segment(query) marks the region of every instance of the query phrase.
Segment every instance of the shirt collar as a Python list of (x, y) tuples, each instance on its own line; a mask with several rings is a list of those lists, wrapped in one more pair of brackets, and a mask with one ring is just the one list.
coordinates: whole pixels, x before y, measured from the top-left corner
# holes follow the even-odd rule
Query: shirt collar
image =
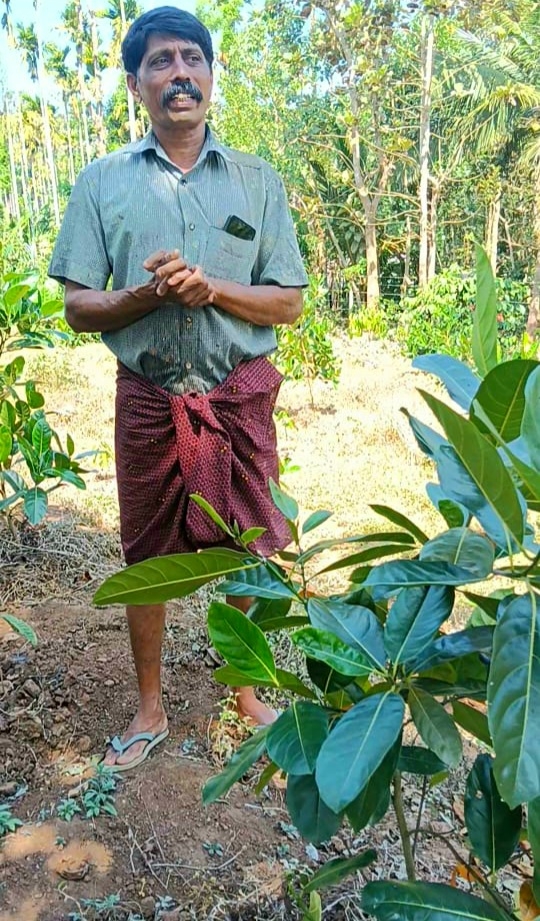
[[(205, 160), (209, 153), (215, 153), (227, 160), (231, 160), (231, 156), (229, 150), (220, 143), (215, 136), (207, 124), (204, 144), (194, 167), (199, 165)], [(130, 145), (132, 151), (136, 153), (144, 153), (150, 149), (163, 159), (170, 160), (163, 149), (152, 129), (140, 140)]]

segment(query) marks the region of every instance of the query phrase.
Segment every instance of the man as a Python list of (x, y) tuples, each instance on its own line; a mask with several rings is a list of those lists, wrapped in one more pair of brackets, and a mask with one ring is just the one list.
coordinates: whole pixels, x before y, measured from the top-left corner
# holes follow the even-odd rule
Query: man
[[(154, 556), (225, 543), (222, 535), (188, 496), (198, 491), (231, 520), (236, 518), (242, 528), (260, 524), (268, 529), (255, 546), (268, 555), (288, 543), (285, 522), (269, 501), (268, 478), (278, 473), (272, 410), (281, 378), (265, 357), (275, 349), (274, 325), (294, 323), (302, 309), (302, 288), (307, 283), (281, 179), (264, 161), (220, 145), (205, 123), (213, 83), (211, 35), (196, 17), (168, 5), (143, 14), (131, 26), (121, 46), (129, 90), (148, 112), (152, 129), (146, 137), (89, 165), (80, 175), (71, 196), (50, 265), (50, 275), (65, 284), (65, 316), (75, 332), (98, 331), (118, 359), (116, 449), (122, 544), (128, 564)], [(162, 703), (160, 669), (165, 610), (162, 604), (126, 608), (140, 697), (138, 711), (122, 737), (115, 737), (103, 761), (114, 770), (125, 770), (140, 763), (167, 734), (167, 719)], [(236, 689), (238, 713), (258, 725), (272, 722), (276, 715), (247, 688)], [(228, 601), (246, 611), (250, 600), (232, 598)]]

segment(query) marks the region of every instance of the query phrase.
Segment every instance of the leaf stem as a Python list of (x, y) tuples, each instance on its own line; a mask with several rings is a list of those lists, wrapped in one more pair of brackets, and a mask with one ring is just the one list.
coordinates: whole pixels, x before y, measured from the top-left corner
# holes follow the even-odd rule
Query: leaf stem
[(415, 862), (413, 850), (411, 843), (411, 836), (407, 824), (404, 808), (402, 789), (402, 776), (400, 771), (395, 771), (393, 778), (393, 791), (392, 798), (398, 824), (407, 874), (409, 881), (416, 881), (416, 875)]

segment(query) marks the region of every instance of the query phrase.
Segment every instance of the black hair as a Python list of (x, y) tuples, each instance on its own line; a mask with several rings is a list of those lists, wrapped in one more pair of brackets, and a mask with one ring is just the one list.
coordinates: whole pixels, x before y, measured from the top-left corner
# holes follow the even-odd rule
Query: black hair
[(126, 72), (136, 75), (146, 50), (148, 39), (152, 34), (169, 35), (196, 43), (201, 49), (210, 67), (213, 62), (213, 52), (211, 36), (207, 28), (194, 16), (188, 12), (172, 6), (163, 6), (140, 15), (131, 25), (122, 43), (122, 59)]

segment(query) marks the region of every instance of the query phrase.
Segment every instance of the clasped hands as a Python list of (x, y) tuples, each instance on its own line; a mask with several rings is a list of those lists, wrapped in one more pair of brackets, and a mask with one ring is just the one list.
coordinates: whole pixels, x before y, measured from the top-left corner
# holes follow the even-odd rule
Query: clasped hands
[(154, 289), (157, 296), (175, 301), (186, 307), (198, 307), (213, 303), (216, 292), (211, 280), (207, 278), (200, 266), (189, 267), (177, 249), (169, 252), (163, 251), (156, 252), (147, 258), (143, 264), (145, 269), (153, 274)]

